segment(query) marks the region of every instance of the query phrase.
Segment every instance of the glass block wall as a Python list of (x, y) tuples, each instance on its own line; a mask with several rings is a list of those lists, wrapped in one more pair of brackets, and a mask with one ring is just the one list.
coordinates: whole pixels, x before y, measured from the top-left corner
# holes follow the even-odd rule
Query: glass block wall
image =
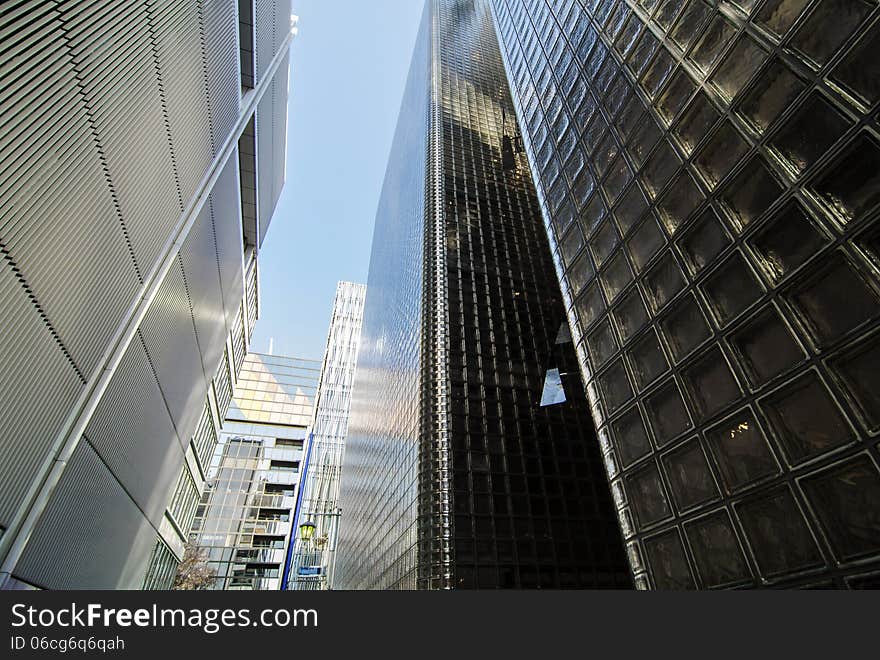
[(877, 106), (880, 95), (880, 6), (859, 0), (752, 0), (708, 2), (701, 0), (493, 0), (493, 11), (562, 286), (630, 560), (639, 587), (665, 589), (752, 586), (866, 587), (880, 585), (880, 472), (878, 466), (880, 355), (880, 230), (880, 147)]

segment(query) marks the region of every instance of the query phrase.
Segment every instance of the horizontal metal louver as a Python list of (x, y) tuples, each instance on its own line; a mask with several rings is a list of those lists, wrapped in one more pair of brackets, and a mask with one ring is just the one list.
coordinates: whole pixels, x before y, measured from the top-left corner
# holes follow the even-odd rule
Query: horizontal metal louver
[(239, 75), (239, 51), (236, 38), (237, 22), (237, 0), (209, 0), (203, 2), (202, 15), (206, 69), (210, 107), (216, 145), (221, 146), (237, 122), (240, 111), (240, 101), (241, 85)]
[[(192, 443), (196, 451), (196, 454), (203, 469), (206, 470), (217, 442), (217, 434), (209, 404), (205, 403), (195, 432), (192, 437)], [(225, 367), (225, 358), (222, 359), (220, 368)]]
[(168, 547), (161, 539), (157, 539), (154, 547), (141, 590), (170, 590), (174, 583), (179, 563), (174, 555)]
[(184, 448), (177, 435), (142, 343), (137, 337), (131, 344), (114, 374), (85, 431), (85, 436), (113, 473), (155, 526), (159, 525), (176, 479), (184, 462)]
[(8, 526), (37, 471), (83, 385), (81, 380), (7, 262), (0, 257), (0, 332), (0, 382), (8, 384), (0, 389), (0, 426), (2, 430), (2, 449), (0, 456), (0, 524)]
[(239, 184), (237, 168), (237, 154), (232, 154), (210, 195), (209, 200), (217, 245), (220, 275), (227, 321), (227, 326), (231, 327), (244, 293), (243, 264), (243, 249), (240, 209)]
[[(51, 589), (71, 589), (86, 586), (98, 589), (139, 589), (152, 550), (156, 532), (87, 442), (79, 442), (47, 508), (41, 516), (14, 572), (15, 576), (35, 585)], [(59, 552), (59, 538), (64, 540), (63, 552)]]
[(148, 1), (151, 26), (158, 60), (159, 76), (167, 109), (167, 118), (170, 128), (171, 141), (184, 208), (188, 205), (211, 162), (214, 154), (201, 45), (199, 41), (199, 17), (197, 4), (167, 0)]
[(256, 114), (257, 148), (257, 187), (259, 234), (261, 245), (266, 235), (285, 180), (286, 142), (289, 55), (286, 54), (269, 88), (259, 103)]

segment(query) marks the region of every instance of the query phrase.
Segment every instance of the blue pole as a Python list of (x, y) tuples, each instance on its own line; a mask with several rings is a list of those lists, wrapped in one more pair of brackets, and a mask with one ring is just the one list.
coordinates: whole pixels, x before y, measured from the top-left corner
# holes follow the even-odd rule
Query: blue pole
[(301, 476), (299, 483), (293, 523), (290, 534), (287, 556), (282, 577), (280, 590), (288, 590), (288, 583), (290, 576), (294, 548), (296, 541), (304, 487), (308, 470), (313, 442), (313, 434), (309, 433), (308, 446)]

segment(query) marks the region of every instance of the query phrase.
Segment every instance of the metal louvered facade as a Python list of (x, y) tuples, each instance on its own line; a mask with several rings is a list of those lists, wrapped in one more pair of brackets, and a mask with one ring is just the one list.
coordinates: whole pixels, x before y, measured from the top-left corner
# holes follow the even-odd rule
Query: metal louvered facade
[[(513, 107), (488, 3), (480, 0), (429, 0), (416, 46), (376, 220), (359, 355), (341, 481), (341, 518), (333, 587), (345, 589), (427, 589), (628, 587), (632, 584), (586, 396), (581, 383), (536, 192), (523, 155), (509, 165), (502, 144), (517, 137)], [(552, 406), (543, 404), (543, 386), (550, 371), (561, 375), (565, 398)]]
[[(264, 235), (283, 184), (289, 47), (292, 37), (289, 0), (53, 0), (39, 2), (5, 1), (0, 19), (0, 261), (0, 525), (0, 586), (29, 585), (40, 588), (131, 588), (168, 586), (169, 555), (179, 558), (240, 365), (234, 357), (239, 345), (246, 351), (257, 305), (257, 217)], [(256, 74), (240, 70), (248, 50), (255, 52)], [(244, 42), (238, 38), (242, 25), (254, 30)], [(247, 158), (239, 156), (239, 145), (247, 146)]]
[(579, 356), (637, 587), (661, 589), (760, 587), (876, 588), (880, 583), (880, 241), (880, 127), (877, 122), (880, 93), (880, 6), (859, 0), (492, 0), (495, 21)]

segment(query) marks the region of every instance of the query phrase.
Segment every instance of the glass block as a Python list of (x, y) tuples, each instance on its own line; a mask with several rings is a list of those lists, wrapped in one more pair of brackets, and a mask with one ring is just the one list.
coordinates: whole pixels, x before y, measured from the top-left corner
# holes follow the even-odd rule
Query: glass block
[(587, 345), (589, 349), (589, 355), (595, 367), (598, 368), (605, 364), (608, 360), (616, 354), (618, 347), (613, 331), (607, 320), (598, 324), (595, 330), (587, 336)]
[(633, 234), (627, 243), (630, 255), (637, 271), (640, 272), (666, 242), (665, 236), (653, 216), (647, 215), (645, 220)]
[(667, 31), (671, 28), (675, 18), (681, 8), (685, 4), (686, 0), (662, 0), (659, 4), (659, 8), (654, 18), (655, 21)]
[(755, 156), (734, 179), (725, 186), (720, 196), (730, 210), (741, 228), (745, 227), (766, 211), (769, 206), (782, 194), (782, 188), (760, 158)]
[(683, 69), (679, 68), (673, 76), (670, 82), (662, 92), (656, 104), (659, 114), (669, 123), (672, 121), (694, 92), (695, 86), (689, 74)]
[(642, 216), (647, 208), (647, 203), (639, 185), (637, 182), (633, 182), (624, 194), (614, 211), (614, 213), (621, 231), (625, 234), (631, 229)]
[(853, 440), (853, 434), (816, 372), (811, 370), (781, 390), (761, 400), (761, 406), (770, 422), (779, 443), (792, 463), (798, 463), (846, 444)]
[(663, 385), (654, 393), (647, 398), (646, 407), (650, 422), (658, 445), (663, 446), (682, 433), (690, 429), (692, 425), (686, 410), (682, 397), (674, 380), (670, 380)]
[(820, 474), (804, 479), (801, 484), (828, 537), (836, 555), (840, 558), (846, 560), (877, 552), (880, 548), (880, 475), (875, 464), (865, 455), (860, 455), (843, 465), (836, 466)]
[(658, 469), (652, 460), (647, 467), (626, 478), (626, 489), (629, 500), (633, 507), (640, 527), (648, 526), (670, 516), (670, 510)]
[(872, 339), (864, 343), (860, 343), (851, 350), (832, 361), (831, 365), (844, 384), (849, 394), (855, 401), (859, 410), (865, 419), (869, 430), (876, 431), (880, 428), (880, 338), (876, 334)]
[(701, 91), (696, 94), (689, 105), (680, 118), (673, 129), (683, 147), (688, 153), (692, 153), (698, 144), (715, 124), (720, 116), (718, 112), (709, 100), (705, 93)]
[(671, 251), (667, 251), (656, 266), (648, 273), (645, 279), (645, 287), (649, 302), (655, 312), (659, 310), (677, 294), (686, 285), (686, 280), (673, 256)]
[(697, 0), (689, 2), (679, 16), (673, 28), (670, 32), (669, 36), (683, 51), (686, 50), (700, 33), (700, 28), (704, 20), (712, 10), (704, 3)]
[(618, 199), (627, 185), (632, 179), (633, 175), (626, 160), (620, 155), (612, 165), (604, 182), (603, 187), (610, 202), (612, 205)]
[(605, 313), (605, 305), (598, 284), (594, 282), (576, 299), (575, 304), (579, 319), (585, 328), (590, 326), (596, 320)]
[(880, 97), (880, 48), (880, 32), (876, 28), (868, 31), (836, 67), (831, 74), (831, 78), (845, 89), (868, 105), (875, 103)]
[(822, 556), (801, 512), (788, 488), (785, 487), (763, 495), (760, 499), (747, 502), (736, 506), (736, 512), (744, 528), (747, 540), (751, 546), (761, 574), (767, 578), (783, 573), (791, 573), (823, 564)]
[(804, 360), (805, 355), (775, 310), (770, 307), (751, 320), (731, 337), (731, 343), (739, 356), (740, 362), (752, 386), (758, 387)]
[(811, 13), (801, 24), (790, 41), (791, 46), (822, 66), (851, 34), (871, 11), (872, 5), (861, 0), (820, 0)]
[(749, 578), (750, 574), (737, 538), (734, 532), (727, 513), (723, 510), (684, 526), (685, 532), (690, 544), (697, 567), (698, 572), (702, 578), (705, 587), (719, 587), (741, 582)]
[(679, 167), (680, 163), (673, 150), (667, 142), (663, 141), (651, 156), (642, 173), (642, 177), (647, 191), (652, 197), (656, 197), (665, 184), (670, 180)]
[(762, 291), (756, 279), (749, 269), (744, 259), (738, 252), (734, 252), (725, 262), (722, 266), (711, 274), (704, 283), (702, 288), (711, 302), (712, 310), (720, 324), (725, 324), (734, 318), (760, 298)]
[(612, 259), (604, 272), (599, 275), (608, 300), (611, 302), (626, 288), (633, 278), (633, 274), (629, 265), (623, 252), (618, 252), (616, 256)]
[(645, 119), (639, 127), (634, 132), (628, 144), (628, 152), (636, 165), (639, 166), (644, 163), (648, 155), (657, 143), (661, 136), (661, 132), (655, 121), (646, 115)]
[(767, 58), (767, 53), (754, 42), (745, 32), (739, 38), (710, 79), (721, 93), (729, 99), (733, 99), (746, 84)]
[(635, 47), (627, 60), (632, 71), (636, 77), (641, 76), (658, 46), (658, 42), (655, 36), (648, 30), (644, 30)]
[(740, 411), (706, 432), (707, 444), (717, 463), (723, 480), (729, 493), (748, 486), (762, 479), (779, 473), (779, 467), (770, 450), (755, 420), (753, 413), (748, 408)]
[(659, 590), (683, 590), (696, 588), (678, 532), (674, 530), (644, 541), (646, 556), (652, 572), (655, 588)]
[(643, 390), (649, 384), (668, 371), (668, 364), (664, 355), (655, 331), (650, 328), (647, 333), (636, 341), (629, 353), (630, 362), (639, 390)]
[(756, 253), (764, 269), (773, 280), (778, 281), (787, 276), (813, 256), (830, 241), (828, 237), (815, 226), (799, 203), (791, 202), (752, 237), (749, 242)]
[(785, 35), (806, 6), (810, 0), (767, 0), (755, 16), (757, 22), (780, 37)]
[(593, 155), (593, 160), (597, 173), (603, 177), (609, 166), (619, 152), (617, 141), (610, 130), (605, 133)]
[(664, 48), (661, 48), (642, 78), (642, 86), (650, 98), (654, 98), (671, 72), (675, 65), (675, 61)]
[(582, 209), (593, 193), (596, 187), (596, 181), (589, 169), (585, 167), (578, 174), (574, 179), (572, 186), (572, 196), (576, 204), (578, 209)]
[(593, 280), (595, 273), (588, 254), (584, 253), (574, 263), (567, 271), (568, 282), (573, 295), (578, 295), (583, 289), (586, 284)]
[(687, 294), (672, 306), (670, 312), (660, 321), (663, 334), (675, 360), (679, 361), (685, 357), (698, 346), (711, 336), (711, 331), (693, 294)]
[(590, 241), (590, 246), (598, 268), (608, 259), (616, 247), (619, 241), (619, 237), (613, 223), (609, 221), (604, 222)]
[(618, 455), (623, 467), (628, 467), (637, 460), (651, 452), (651, 447), (642, 417), (638, 407), (634, 406), (620, 418), (612, 424), (613, 435)]
[(704, 73), (708, 72), (718, 59), (724, 49), (736, 33), (736, 28), (720, 14), (716, 14), (691, 53), (690, 58), (701, 68)]
[(706, 144), (700, 151), (695, 160), (698, 169), (713, 189), (719, 183), (739, 161), (749, 149), (748, 145), (735, 129), (730, 121), (725, 121), (717, 129)]
[(849, 127), (850, 123), (841, 113), (834, 109), (820, 93), (814, 91), (785, 124), (782, 130), (771, 138), (770, 145), (799, 173), (808, 167), (836, 142)]
[(574, 260), (584, 245), (584, 241), (583, 234), (576, 225), (571, 227), (560, 243), (560, 247), (561, 253), (566, 265), (572, 264)]
[(682, 169), (657, 205), (659, 215), (668, 233), (673, 234), (684, 224), (704, 199), (703, 195), (690, 174)]
[(826, 168), (826, 174), (812, 186), (831, 209), (844, 221), (851, 221), (859, 219), (877, 207), (880, 202), (880, 147), (875, 140), (862, 133), (853, 142), (833, 163)]
[(647, 312), (643, 301), (639, 292), (638, 287), (633, 287), (622, 299), (620, 303), (615, 309), (613, 313), (621, 339), (625, 342), (627, 341), (644, 327), (648, 320)]
[(731, 243), (731, 239), (727, 231), (712, 208), (708, 207), (699, 217), (689, 232), (685, 235), (680, 244), (683, 253), (688, 266), (693, 273), (697, 273), (709, 264), (714, 262), (715, 258)]
[(741, 392), (722, 353), (716, 346), (700, 357), (684, 371), (684, 377), (698, 416), (703, 419), (710, 417), (740, 398)]
[(834, 252), (807, 279), (787, 294), (789, 298), (806, 320), (817, 342), (821, 345), (829, 344), (880, 314), (880, 302), (876, 293), (840, 252)]
[(633, 397), (633, 393), (622, 359), (617, 359), (599, 378), (599, 383), (603, 393), (603, 399), (610, 415)]
[(593, 233), (607, 213), (607, 209), (603, 200), (600, 194), (595, 193), (585, 207), (581, 215), (580, 224), (584, 231), (589, 235)]
[(719, 493), (705, 456), (698, 440), (693, 438), (682, 447), (665, 456), (662, 460), (673, 498), (679, 511), (683, 511), (699, 504), (703, 504), (718, 498)]
[(638, 125), (643, 121), (644, 111), (641, 101), (637, 96), (631, 95), (627, 104), (621, 114), (617, 122), (618, 135), (624, 140), (628, 138)]
[(774, 60), (759, 76), (757, 83), (746, 93), (740, 106), (739, 112), (745, 118), (760, 132), (765, 131), (775, 120), (782, 111), (786, 109), (805, 87), (805, 83), (799, 78), (794, 75), (788, 67), (779, 60)]

